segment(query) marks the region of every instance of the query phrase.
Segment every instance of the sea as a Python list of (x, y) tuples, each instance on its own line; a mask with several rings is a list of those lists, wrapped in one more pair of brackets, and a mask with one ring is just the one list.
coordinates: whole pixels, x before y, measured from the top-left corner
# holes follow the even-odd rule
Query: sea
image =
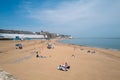
[(75, 38), (73, 39), (66, 39), (59, 41), (61, 42), (69, 44), (79, 45), (92, 47), (103, 48), (109, 49), (120, 50), (120, 38)]

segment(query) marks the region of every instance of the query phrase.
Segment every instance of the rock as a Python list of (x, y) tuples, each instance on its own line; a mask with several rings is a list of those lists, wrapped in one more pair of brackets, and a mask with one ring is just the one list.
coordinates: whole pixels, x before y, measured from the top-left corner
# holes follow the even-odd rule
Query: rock
[(0, 80), (19, 80), (17, 79), (12, 75), (9, 73), (8, 73), (0, 68)]

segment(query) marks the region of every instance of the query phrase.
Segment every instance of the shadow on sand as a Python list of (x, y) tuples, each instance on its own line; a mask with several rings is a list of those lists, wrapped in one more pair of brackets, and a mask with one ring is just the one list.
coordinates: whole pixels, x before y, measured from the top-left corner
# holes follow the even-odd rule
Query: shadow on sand
[(8, 63), (12, 64), (17, 63), (30, 59), (32, 56), (32, 55), (28, 55), (30, 56), (27, 56), (17, 59)]

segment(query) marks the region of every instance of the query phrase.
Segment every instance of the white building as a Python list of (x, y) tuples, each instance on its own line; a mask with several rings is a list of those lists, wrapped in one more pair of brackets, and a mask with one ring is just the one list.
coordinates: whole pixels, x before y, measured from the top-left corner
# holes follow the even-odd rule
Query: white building
[(0, 33), (0, 39), (28, 39), (26, 38), (33, 39), (43, 39), (47, 38), (47, 35), (42, 35), (30, 34), (12, 34), (4, 33)]

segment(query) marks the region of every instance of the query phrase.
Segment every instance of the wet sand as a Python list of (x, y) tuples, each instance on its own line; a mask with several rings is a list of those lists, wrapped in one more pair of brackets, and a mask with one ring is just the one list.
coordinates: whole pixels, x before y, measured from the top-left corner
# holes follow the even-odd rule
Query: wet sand
[[(0, 41), (0, 67), (6, 71), (12, 74), (16, 77), (21, 80), (120, 80), (120, 51), (111, 50), (107, 49), (94, 48), (90, 47), (80, 46), (64, 44), (57, 42), (56, 41), (56, 40), (49, 41), (41, 40), (35, 40), (17, 41), (13, 41), (9, 40), (7, 41)], [(57, 70), (57, 66), (60, 64), (62, 64), (67, 61), (70, 66), (70, 69), (67, 71), (63, 71)], [(16, 49), (15, 43), (16, 44), (18, 43), (22, 43), (23, 47), (23, 49)], [(50, 43), (54, 44), (54, 48), (50, 49), (47, 49), (47, 44)], [(42, 57), (36, 58), (36, 54), (34, 53), (37, 51), (39, 52), (39, 56), (44, 56)]]

